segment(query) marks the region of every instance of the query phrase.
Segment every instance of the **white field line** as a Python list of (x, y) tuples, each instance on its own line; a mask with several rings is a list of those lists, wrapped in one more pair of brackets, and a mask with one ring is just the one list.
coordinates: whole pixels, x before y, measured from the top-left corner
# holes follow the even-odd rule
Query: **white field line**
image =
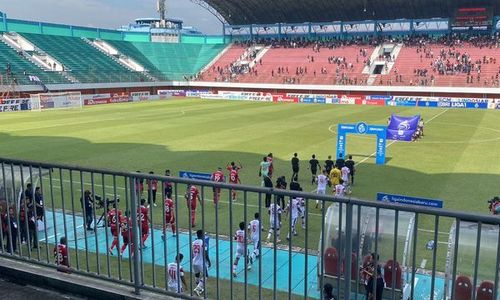
[[(52, 236), (48, 236), (47, 239), (48, 240), (52, 239), (56, 236), (54, 235), (50, 235)], [(75, 228), (76, 229), (78, 229), (83, 227), (83, 225), (80, 225)], [(41, 239), (40, 238), (39, 242), (42, 242), (46, 240), (45, 238)], [(60, 235), (59, 232), (58, 235)]]
[(423, 259), (420, 265), (421, 270), (422, 269), (425, 269), (425, 267), (427, 263), (427, 259)]
[[(308, 215), (320, 217), (322, 217), (322, 214), (310, 213), (308, 213)], [(244, 206), (244, 203), (234, 202), (232, 202), (233, 205), (240, 206)], [(260, 206), (249, 204), (247, 202), (247, 207), (259, 208), (258, 207)], [(222, 203), (229, 204), (229, 201), (225, 201), (221, 200), (218, 202)], [(84, 182), (85, 187), (86, 186), (91, 186), (91, 183), (88, 183)], [(116, 188), (121, 190), (125, 190), (125, 188), (116, 186)], [(115, 195), (112, 193), (106, 193), (106, 195), (113, 196)], [(68, 180), (63, 180), (63, 182), (70, 183), (72, 183)], [(95, 183), (94, 186), (97, 186), (102, 187), (102, 185), (98, 184)], [(114, 187), (110, 186), (104, 186), (107, 188), (111, 189)], [(53, 188), (60, 189), (60, 187), (56, 185)], [(55, 178), (54, 177), (53, 181), (59, 181), (59, 179)], [(205, 200), (210, 200), (212, 199), (205, 198)], [(76, 189), (77, 191), (81, 191), (81, 189)], [(180, 195), (176, 195), (182, 197), (185, 195)]]
[[(448, 108), (443, 111), (435, 115), (429, 119), (426, 123), (426, 124), (430, 123), (430, 122), (448, 111), (451, 108)], [(365, 158), (357, 163), (356, 162), (356, 166), (361, 164), (371, 158), (375, 156), (377, 152), (374, 152), (369, 156)], [(386, 149), (398, 141), (394, 140), (393, 141), (386, 145)]]
[[(418, 228), (418, 231), (429, 233), (434, 233), (434, 231), (421, 228)], [(318, 217), (323, 217), (322, 214), (313, 213), (309, 212), (308, 215)], [(244, 203), (234, 202), (231, 204), (238, 206), (244, 206)], [(247, 203), (247, 207), (259, 208), (259, 206), (250, 204)], [(447, 235), (450, 233), (446, 232), (443, 232), (439, 231), (438, 234), (443, 235)], [(219, 202), (227, 204), (229, 204), (229, 201), (225, 201), (221, 200)], [(91, 183), (88, 183), (84, 182), (83, 184), (86, 186), (91, 186)], [(121, 190), (125, 190), (125, 188), (117, 186), (116, 188)], [(106, 193), (106, 195), (110, 196), (114, 196), (114, 194), (112, 193)], [(63, 180), (63, 182), (68, 183), (72, 183), (68, 180)], [(96, 183), (93, 185), (97, 186), (102, 187), (102, 185)], [(60, 187), (56, 185), (52, 186), (57, 189), (60, 189)], [(53, 177), (53, 181), (59, 181), (59, 179)], [(107, 188), (111, 189), (114, 187), (110, 186), (104, 186)], [(182, 197), (185, 195), (176, 195)], [(76, 190), (81, 191), (81, 188)], [(311, 191), (315, 193), (315, 190)], [(209, 200), (211, 199), (207, 199), (205, 200)]]

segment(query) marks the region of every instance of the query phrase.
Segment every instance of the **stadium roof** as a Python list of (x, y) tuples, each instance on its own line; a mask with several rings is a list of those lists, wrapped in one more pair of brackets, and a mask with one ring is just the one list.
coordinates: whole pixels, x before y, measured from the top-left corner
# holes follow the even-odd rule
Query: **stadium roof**
[(204, 0), (221, 14), (228, 23), (234, 25), (289, 23), (318, 22), (345, 21), (374, 20), (419, 19), (442, 17), (451, 17), (457, 7), (467, 7), (488, 6), (492, 7), (495, 15), (500, 15), (500, 1), (496, 0)]

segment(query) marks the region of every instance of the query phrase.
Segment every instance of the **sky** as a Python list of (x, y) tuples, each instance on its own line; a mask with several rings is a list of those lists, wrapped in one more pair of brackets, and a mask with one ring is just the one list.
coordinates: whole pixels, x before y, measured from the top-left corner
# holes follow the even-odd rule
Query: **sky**
[[(9, 18), (56, 23), (114, 29), (126, 24), (133, 23), (134, 19), (142, 17), (157, 17), (156, 6), (156, 0), (0, 0), (0, 11), (6, 13)], [(216, 18), (204, 9), (193, 3), (189, 0), (167, 0), (167, 16), (175, 18), (183, 19), (185, 26), (193, 26), (207, 34), (221, 34), (222, 30), (222, 25)]]

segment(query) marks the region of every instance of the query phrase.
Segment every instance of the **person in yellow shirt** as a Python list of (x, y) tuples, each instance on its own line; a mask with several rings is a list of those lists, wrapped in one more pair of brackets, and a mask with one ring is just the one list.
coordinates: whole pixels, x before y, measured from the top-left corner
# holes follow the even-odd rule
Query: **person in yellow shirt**
[(341, 171), (339, 170), (337, 166), (335, 166), (330, 172), (329, 176), (331, 185), (334, 187), (338, 184), (340, 184), (341, 175)]

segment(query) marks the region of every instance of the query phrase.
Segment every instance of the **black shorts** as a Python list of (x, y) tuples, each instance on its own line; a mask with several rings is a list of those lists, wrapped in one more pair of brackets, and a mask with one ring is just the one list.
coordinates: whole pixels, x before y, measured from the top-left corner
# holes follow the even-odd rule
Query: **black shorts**
[(299, 171), (299, 167), (292, 167), (292, 171), (295, 173), (298, 173)]
[(317, 173), (317, 169), (311, 169), (311, 171), (312, 175), (316, 175)]

